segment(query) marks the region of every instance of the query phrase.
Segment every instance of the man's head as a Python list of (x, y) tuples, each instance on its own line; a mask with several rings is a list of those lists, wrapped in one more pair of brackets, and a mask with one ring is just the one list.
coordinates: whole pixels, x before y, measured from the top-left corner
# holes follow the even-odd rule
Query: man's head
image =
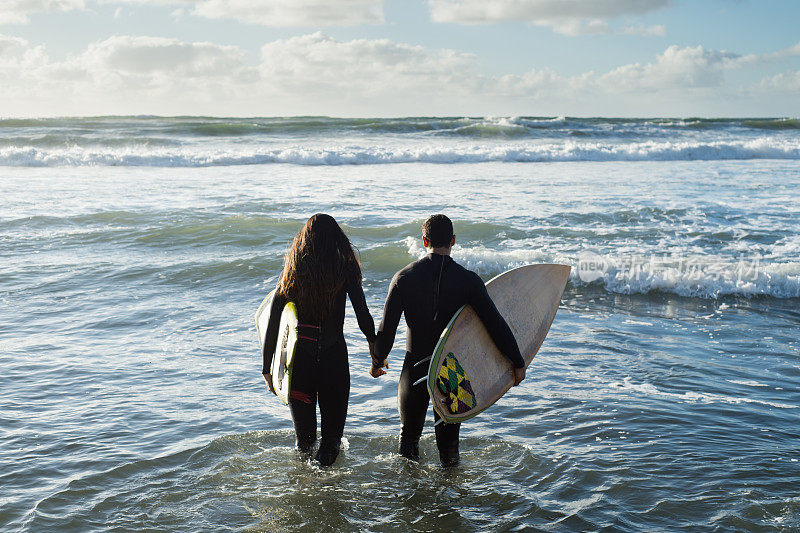
[(437, 214), (429, 217), (422, 226), (422, 235), (424, 247), (428, 249), (448, 249), (455, 243), (455, 236), (453, 232), (453, 225), (450, 219), (446, 216), (442, 214)]

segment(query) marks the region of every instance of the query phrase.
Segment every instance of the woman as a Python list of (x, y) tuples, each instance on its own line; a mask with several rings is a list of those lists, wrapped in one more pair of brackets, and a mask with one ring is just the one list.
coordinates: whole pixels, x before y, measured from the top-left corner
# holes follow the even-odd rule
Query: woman
[(315, 458), (323, 466), (330, 466), (338, 456), (348, 406), (350, 379), (347, 349), (343, 332), (345, 308), (345, 295), (349, 296), (358, 320), (359, 327), (366, 337), (372, 354), (375, 337), (374, 323), (367, 307), (361, 283), (361, 269), (350, 242), (333, 217), (325, 214), (314, 214), (306, 223), (294, 240), (286, 255), (284, 267), (274, 297), (264, 343), (262, 373), (270, 389), (274, 393), (270, 372), (272, 357), (277, 340), (281, 311), (288, 300), (295, 303), (299, 319), (298, 341), (294, 358), (289, 404), (295, 428), (297, 448), (303, 453), (310, 453), (316, 438), (316, 402), (320, 407), (322, 439)]

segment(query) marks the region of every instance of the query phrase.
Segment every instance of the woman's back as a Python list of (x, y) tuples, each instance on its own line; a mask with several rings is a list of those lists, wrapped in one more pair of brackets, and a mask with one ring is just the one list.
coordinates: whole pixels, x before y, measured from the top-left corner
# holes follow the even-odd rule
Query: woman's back
[[(320, 313), (318, 307), (313, 303), (302, 304), (278, 291), (273, 302), (272, 316), (279, 316), (284, 305), (289, 301), (295, 302), (300, 323), (316, 331), (316, 337), (319, 343), (319, 348), (324, 350), (344, 337), (343, 330), (346, 308), (346, 296), (348, 296), (355, 312), (359, 327), (369, 342), (374, 341), (375, 335), (373, 319), (369, 312), (361, 284), (360, 272), (351, 270), (345, 277), (339, 291), (333, 295), (330, 306), (324, 314)], [(267, 336), (270, 340), (270, 332), (268, 327)], [(277, 339), (277, 328), (274, 333)]]

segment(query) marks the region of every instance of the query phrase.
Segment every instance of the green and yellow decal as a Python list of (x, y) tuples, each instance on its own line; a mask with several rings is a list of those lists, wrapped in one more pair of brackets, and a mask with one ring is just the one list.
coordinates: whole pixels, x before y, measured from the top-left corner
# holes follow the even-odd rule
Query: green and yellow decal
[(437, 386), (440, 391), (445, 397), (444, 402), (452, 414), (462, 414), (468, 412), (476, 406), (476, 399), (469, 380), (464, 370), (451, 351), (445, 357), (436, 380)]

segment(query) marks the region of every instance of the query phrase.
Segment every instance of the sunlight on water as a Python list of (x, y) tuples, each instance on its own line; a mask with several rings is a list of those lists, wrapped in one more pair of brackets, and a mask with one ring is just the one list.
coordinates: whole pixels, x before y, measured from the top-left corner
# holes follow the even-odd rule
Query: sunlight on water
[[(104, 166), (108, 161), (58, 159), (62, 141), (30, 147), (31, 158), (58, 166), (5, 167), (0, 185), (0, 365), (0, 524), (3, 530), (63, 531), (120, 530), (451, 530), (793, 530), (800, 527), (798, 434), (795, 428), (800, 411), (800, 253), (797, 161), (779, 159), (446, 164), (314, 165), (271, 164), (184, 168), (180, 159), (163, 166)], [(389, 375), (377, 381), (368, 376), (369, 356), (349, 307), (345, 328), (350, 354), (352, 386), (344, 452), (332, 469), (322, 470), (296, 456), (287, 408), (265, 393), (252, 319), (259, 301), (275, 284), (287, 243), (309, 215), (320, 210), (335, 215), (361, 253), (368, 306), (378, 319), (392, 273), (423, 253), (416, 236), (428, 214), (444, 211), (454, 219), (458, 245), (453, 257), (487, 279), (509, 268), (534, 262), (564, 262), (575, 269), (552, 328), (524, 383), (462, 429), (462, 465), (448, 472), (439, 467), (431, 428), (426, 428), (419, 465), (397, 454), (396, 382), (403, 352), (399, 339), (391, 356)], [(476, 119), (270, 124), (132, 121), (131, 130), (161, 139), (141, 148), (135, 139), (72, 147), (76, 155), (184, 150), (200, 158), (200, 143), (217, 150), (235, 135), (246, 145), (296, 141), (311, 130), (346, 139), (339, 144), (401, 148), (430, 137), (454, 149), (471, 144), (540, 143), (578, 131), (594, 134), (592, 142), (631, 147), (642, 131), (657, 143), (758, 143), (762, 136), (797, 150), (796, 125), (779, 123), (605, 122), (519, 118), (488, 124)], [(0, 121), (0, 129), (31, 140), (40, 124)], [(588, 282), (578, 268), (588, 252), (604, 269)], [(75, 123), (51, 121), (57, 135), (68, 136)], [(2, 158), (21, 145), (6, 132)], [(97, 119), (99, 130), (117, 119)]]

